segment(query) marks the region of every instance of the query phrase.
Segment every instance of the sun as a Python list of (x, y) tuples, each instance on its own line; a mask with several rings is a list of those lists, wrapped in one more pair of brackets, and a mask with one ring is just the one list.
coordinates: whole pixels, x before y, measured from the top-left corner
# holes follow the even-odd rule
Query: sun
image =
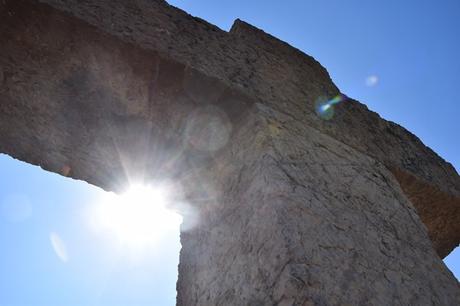
[(168, 196), (165, 189), (139, 185), (132, 185), (123, 195), (117, 195), (113, 193), (108, 193), (94, 206), (93, 217), (92, 219), (95, 226), (113, 235), (122, 245), (137, 247), (145, 247), (154, 244), (162, 235), (171, 230), (177, 230), (182, 222), (182, 217), (176, 212), (168, 207)]

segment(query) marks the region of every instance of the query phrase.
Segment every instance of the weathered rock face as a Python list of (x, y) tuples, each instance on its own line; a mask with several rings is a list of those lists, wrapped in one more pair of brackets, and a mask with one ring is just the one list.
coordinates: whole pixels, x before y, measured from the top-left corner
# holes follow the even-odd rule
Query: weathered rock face
[(315, 114), (315, 102), (319, 97), (332, 98), (339, 93), (325, 69), (311, 57), (241, 21), (236, 21), (229, 33), (188, 15), (162, 1), (54, 0), (39, 1), (27, 0), (0, 2), (0, 151), (55, 172), (84, 180), (106, 189), (119, 190), (133, 180), (173, 179), (186, 190), (187, 197), (200, 213), (199, 223), (181, 233), (182, 246), (177, 301), (181, 305), (460, 305), (460, 292), (458, 283), (439, 258), (447, 255), (460, 241), (460, 178), (453, 168), (403, 128), (384, 120), (361, 104), (352, 100), (336, 105), (334, 118), (326, 122)]

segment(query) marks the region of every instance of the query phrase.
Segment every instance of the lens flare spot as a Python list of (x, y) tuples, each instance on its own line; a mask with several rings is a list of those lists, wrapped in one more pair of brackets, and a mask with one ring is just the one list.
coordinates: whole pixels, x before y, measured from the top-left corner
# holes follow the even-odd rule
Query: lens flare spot
[(333, 118), (334, 114), (334, 109), (335, 105), (336, 105), (347, 100), (346, 96), (342, 94), (340, 94), (330, 99), (323, 97), (319, 97), (316, 101), (315, 106), (315, 110), (318, 116), (323, 119), (325, 120), (329, 120)]
[(365, 81), (366, 86), (371, 87), (373, 87), (377, 85), (379, 81), (379, 77), (376, 75), (371, 75), (367, 77)]
[(63, 176), (67, 176), (69, 175), (71, 171), (71, 167), (67, 165), (64, 165), (61, 169), (61, 173)]
[(68, 262), (69, 258), (67, 250), (65, 244), (61, 238), (57, 233), (51, 231), (50, 236), (50, 241), (53, 249), (55, 253), (60, 260), (65, 263)]
[(211, 151), (213, 152), (218, 150), (225, 146), (229, 139), (232, 129), (232, 125), (225, 112), (224, 112), (215, 106), (209, 106), (200, 108), (190, 114), (186, 125), (184, 141), (193, 147), (201, 151)]
[(320, 109), (322, 112), (326, 112), (330, 107), (331, 109), (331, 105), (329, 104), (324, 104), (326, 105), (322, 105), (320, 108)]

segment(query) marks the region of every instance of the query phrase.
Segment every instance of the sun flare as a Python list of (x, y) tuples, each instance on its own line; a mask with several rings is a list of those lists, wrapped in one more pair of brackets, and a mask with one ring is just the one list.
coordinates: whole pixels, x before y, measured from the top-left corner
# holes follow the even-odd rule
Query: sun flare
[(133, 185), (123, 195), (117, 195), (113, 193), (107, 193), (101, 201), (99, 201), (95, 207), (93, 218), (94, 225), (98, 228), (112, 233), (119, 242), (126, 245), (141, 247), (147, 246), (155, 242), (167, 231), (177, 229), (182, 221), (182, 217), (176, 212), (168, 208), (168, 199), (165, 190), (159, 188), (155, 188), (139, 185)]

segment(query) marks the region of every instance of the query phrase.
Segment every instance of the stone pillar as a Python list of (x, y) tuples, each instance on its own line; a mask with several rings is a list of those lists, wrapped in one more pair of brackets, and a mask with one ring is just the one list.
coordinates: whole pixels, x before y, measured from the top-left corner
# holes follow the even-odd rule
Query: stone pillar
[(284, 115), (257, 105), (252, 123), (241, 127), (229, 148), (216, 159), (208, 175), (200, 174), (198, 181), (207, 177), (218, 197), (209, 199), (200, 222), (196, 227), (181, 233), (182, 249), (180, 259), (178, 288), (178, 305), (456, 305), (460, 299), (458, 284), (433, 249), (425, 228), (412, 205), (390, 171), (381, 163), (300, 122), (292, 121)]

